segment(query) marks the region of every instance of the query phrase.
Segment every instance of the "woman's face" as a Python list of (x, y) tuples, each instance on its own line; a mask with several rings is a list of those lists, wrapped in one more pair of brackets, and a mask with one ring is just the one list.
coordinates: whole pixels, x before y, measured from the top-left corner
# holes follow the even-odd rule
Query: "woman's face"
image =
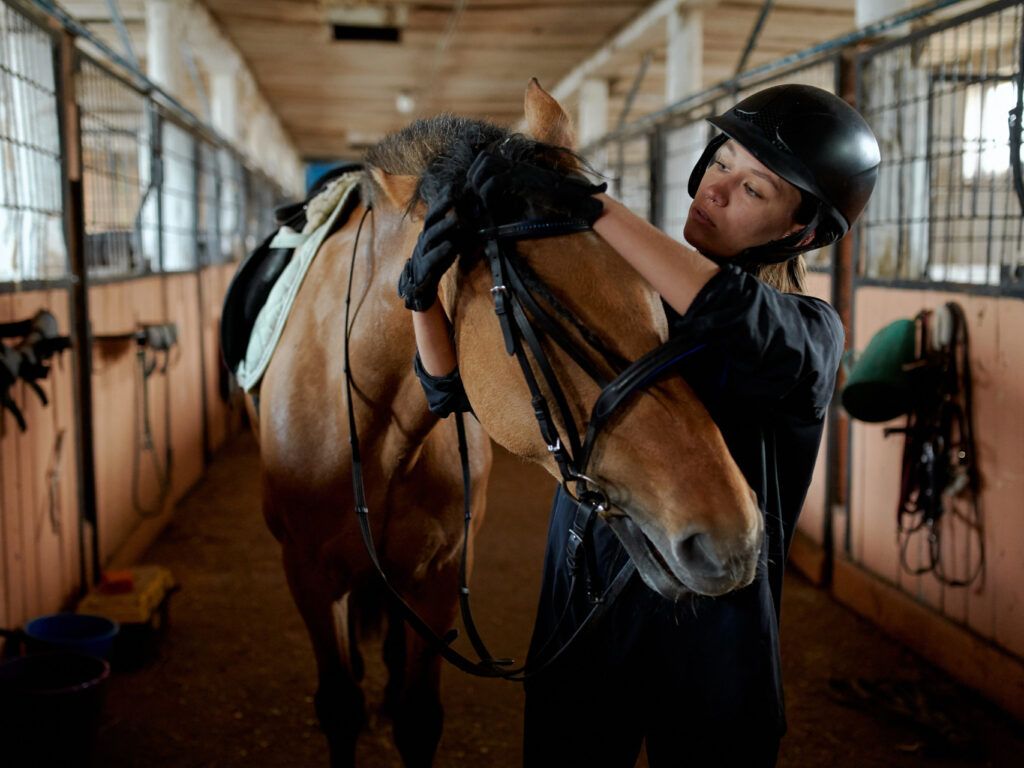
[(734, 140), (729, 140), (721, 146), (708, 166), (690, 208), (683, 235), (696, 250), (723, 258), (733, 257), (747, 248), (765, 244), (802, 229), (793, 219), (801, 199), (800, 191), (771, 171)]

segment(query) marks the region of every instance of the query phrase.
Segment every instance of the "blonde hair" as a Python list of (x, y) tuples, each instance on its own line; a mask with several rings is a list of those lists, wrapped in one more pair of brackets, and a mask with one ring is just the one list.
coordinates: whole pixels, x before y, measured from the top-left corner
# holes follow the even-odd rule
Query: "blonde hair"
[(760, 280), (784, 293), (792, 293), (803, 294), (807, 293), (806, 282), (807, 269), (804, 255), (800, 255), (784, 263), (760, 265), (753, 273)]

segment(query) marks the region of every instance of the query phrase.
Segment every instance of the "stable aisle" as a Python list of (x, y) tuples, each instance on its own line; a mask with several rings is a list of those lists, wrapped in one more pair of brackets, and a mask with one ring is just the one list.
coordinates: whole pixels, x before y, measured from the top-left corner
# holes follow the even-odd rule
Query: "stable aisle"
[[(170, 621), (156, 658), (138, 671), (113, 675), (94, 765), (103, 768), (315, 768), (328, 766), (326, 744), (317, 727), (312, 700), (317, 676), (306, 633), (286, 587), (277, 545), (263, 523), (259, 498), (259, 464), (255, 442), (246, 434), (217, 455), (205, 478), (179, 506), (174, 519), (143, 560), (170, 567), (182, 589), (171, 598)], [(779, 768), (812, 767), (1017, 766), (1024, 751), (1024, 729), (898, 645), (795, 575), (787, 580), (782, 616), (782, 647), (790, 729), (782, 744)], [(479, 539), (473, 583), (474, 617), (494, 653), (523, 657), (532, 623), (553, 482), (546, 474), (496, 449), (488, 514)], [(445, 729), (435, 762), (437, 768), (519, 766), (523, 699), (520, 684), (476, 679), (447, 666), (443, 671)], [(384, 679), (377, 641), (365, 649), (370, 726), (359, 742), (358, 764), (367, 768), (401, 767), (386, 718), (379, 714)], [(614, 727), (614, 711), (598, 714)]]

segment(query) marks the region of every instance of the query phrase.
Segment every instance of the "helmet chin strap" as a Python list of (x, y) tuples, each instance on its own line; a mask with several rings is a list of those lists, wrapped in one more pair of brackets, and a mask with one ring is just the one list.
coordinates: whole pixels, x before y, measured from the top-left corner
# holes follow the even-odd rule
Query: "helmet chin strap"
[[(833, 233), (816, 233), (821, 223), (820, 206), (818, 206), (810, 222), (799, 231), (761, 245), (750, 247), (731, 257), (723, 257), (704, 251), (699, 251), (705, 256), (720, 265), (734, 264), (749, 272), (760, 265), (776, 264), (786, 262), (808, 251), (816, 249), (832, 243), (836, 238)], [(808, 243), (803, 242), (811, 234), (816, 234)]]

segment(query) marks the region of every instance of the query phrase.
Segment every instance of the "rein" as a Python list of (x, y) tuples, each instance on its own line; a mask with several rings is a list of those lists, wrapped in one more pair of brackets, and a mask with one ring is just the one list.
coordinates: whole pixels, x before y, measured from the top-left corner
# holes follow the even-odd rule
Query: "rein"
[[(350, 312), (353, 276), (361, 230), (371, 207), (367, 206), (356, 231), (345, 303), (345, 340), (344, 359), (355, 509), (364, 543), (375, 568), (406, 620), (431, 648), (462, 671), (482, 677), (524, 680), (541, 672), (562, 656), (584, 630), (596, 624), (635, 574), (637, 566), (629, 559), (599, 595), (590, 580), (597, 567), (590, 534), (596, 518), (625, 517), (625, 512), (614, 509), (606, 491), (586, 473), (596, 438), (622, 404), (668, 368), (704, 346), (687, 346), (681, 339), (670, 340), (629, 365), (604, 349), (599, 349), (614, 374), (612, 380), (582, 351), (561, 325), (545, 312), (531, 293), (514, 258), (516, 241), (590, 231), (590, 224), (580, 219), (522, 221), (481, 230), (478, 235), (487, 242), (484, 251), (490, 266), (494, 285), (490, 288), (508, 354), (516, 356), (531, 395), (531, 402), (541, 434), (561, 473), (563, 486), (578, 505), (567, 546), (567, 561), (573, 574), (565, 605), (551, 637), (541, 646), (541, 657), (513, 669), (512, 660), (494, 657), (487, 649), (471, 616), (467, 578), (467, 556), (471, 517), (469, 457), (463, 414), (455, 413), (464, 490), (464, 538), (459, 580), (459, 602), (465, 629), (479, 660), (474, 662), (450, 647), (457, 635), (455, 628), (440, 637), (414, 610), (388, 580), (375, 547), (369, 518), (353, 403), (349, 343), (351, 331)], [(565, 395), (539, 337), (538, 329), (566, 352), (601, 388), (585, 432), (581, 437)], [(544, 655), (564, 621), (585, 571), (584, 585), (591, 610), (567, 640), (556, 650)], [(561, 418), (565, 441), (553, 419), (551, 408), (526, 353), (533, 357)], [(568, 491), (569, 484), (576, 484), (576, 496)]]

